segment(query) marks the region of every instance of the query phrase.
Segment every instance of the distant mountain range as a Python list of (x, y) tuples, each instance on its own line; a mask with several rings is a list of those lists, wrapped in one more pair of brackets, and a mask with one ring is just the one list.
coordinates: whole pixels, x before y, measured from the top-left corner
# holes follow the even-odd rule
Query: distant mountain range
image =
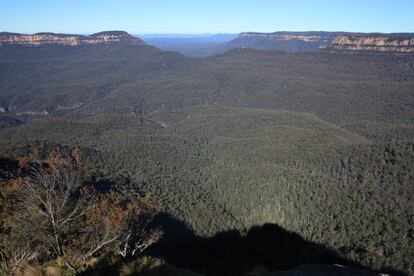
[(238, 37), (238, 34), (204, 34), (200, 35), (168, 34), (155, 34), (153, 35), (138, 35), (136, 36), (143, 40), (148, 44), (154, 46), (162, 50), (167, 51), (175, 51), (187, 56), (194, 56), (196, 57), (213, 55), (220, 52), (220, 48), (219, 47), (223, 44), (228, 42)]
[(105, 31), (87, 36), (72, 34), (38, 33), (31, 35), (4, 32), (0, 34), (0, 45), (24, 45), (28, 46), (55, 45), (71, 46), (105, 44), (117, 44), (143, 46), (147, 43), (163, 50), (174, 51), (190, 56), (208, 56), (225, 52), (237, 48), (248, 48), (264, 50), (272, 50), (288, 52), (305, 52), (317, 50), (344, 51), (372, 51), (410, 53), (414, 53), (414, 33), (394, 33), (390, 34), (374, 33), (321, 32), (282, 32), (266, 33), (248, 32), (237, 35), (233, 34), (198, 35), (143, 35), (142, 39), (133, 36), (123, 31)]
[(72, 34), (41, 33), (37, 33), (32, 35), (21, 34), (5, 32), (0, 33), (0, 45), (21, 45), (36, 46), (53, 44), (57, 45), (72, 46), (85, 45), (108, 44), (118, 43), (116, 44), (144, 45), (145, 43), (141, 40), (123, 31), (106, 31), (97, 33), (87, 36)]
[(188, 56), (209, 56), (226, 52), (232, 49), (241, 48), (247, 48), (263, 50), (274, 50), (294, 53), (299, 52), (305, 52), (319, 50), (342, 51), (376, 51), (399, 52), (413, 52), (414, 46), (414, 34), (410, 33), (393, 33), (389, 34), (375, 33), (324, 32), (280, 32), (268, 33), (246, 32), (238, 35), (234, 34), (198, 35), (144, 35), (139, 37), (144, 40), (147, 44), (152, 45), (160, 49), (170, 51), (175, 51)]
[(357, 33), (335, 32), (286, 32), (264, 33), (256, 33), (251, 32), (247, 33), (242, 33), (235, 39), (221, 46), (228, 49), (239, 48), (250, 48), (268, 50), (277, 50), (289, 52), (304, 52), (318, 49), (345, 50), (358, 50), (381, 51), (406, 52), (414, 52), (414, 34), (408, 33), (385, 34), (375, 33)]

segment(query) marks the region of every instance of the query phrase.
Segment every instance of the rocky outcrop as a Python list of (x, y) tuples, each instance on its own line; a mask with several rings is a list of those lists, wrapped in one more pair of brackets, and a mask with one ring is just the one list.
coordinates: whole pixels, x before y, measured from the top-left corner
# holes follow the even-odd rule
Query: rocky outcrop
[(305, 41), (303, 42), (319, 41), (323, 39), (322, 35), (309, 34), (291, 33), (268, 33), (270, 34), (264, 33), (241, 33), (239, 37), (239, 38), (258, 39), (263, 39), (279, 41)]
[(286, 32), (264, 33), (254, 33), (250, 32), (248, 33), (242, 33), (235, 39), (227, 44), (228, 48), (250, 48), (268, 50), (276, 50), (290, 52), (303, 52), (315, 50), (324, 45), (329, 45), (337, 37), (337, 33), (321, 32)]
[(144, 41), (142, 41), (142, 40), (132, 36), (126, 32), (120, 31), (111, 31), (107, 32), (102, 32), (94, 34), (89, 37), (90, 40), (95, 42), (96, 43), (118, 43), (136, 45), (145, 45)]
[(242, 33), (235, 39), (229, 42), (225, 45), (227, 50), (237, 48), (249, 48), (267, 50), (276, 50), (288, 52), (304, 52), (316, 50), (349, 51), (374, 51), (406, 53), (410, 53), (414, 52), (414, 34), (410, 33), (394, 33), (390, 34), (372, 33), (358, 33), (336, 32), (289, 32), (259, 33), (249, 32), (247, 33)]
[(348, 35), (344, 35), (336, 38), (330, 46), (329, 48), (338, 50), (361, 51), (370, 51), (393, 52), (410, 53), (414, 53), (414, 37), (406, 37), (377, 35), (357, 36)]
[(53, 45), (73, 46), (84, 45), (109, 44), (138, 45), (146, 45), (143, 41), (134, 37), (127, 33), (122, 31), (110, 31), (106, 32), (102, 32), (87, 36), (67, 34), (41, 33), (30, 35), (11, 33), (4, 32), (0, 34), (0, 45), (25, 45), (30, 46)]

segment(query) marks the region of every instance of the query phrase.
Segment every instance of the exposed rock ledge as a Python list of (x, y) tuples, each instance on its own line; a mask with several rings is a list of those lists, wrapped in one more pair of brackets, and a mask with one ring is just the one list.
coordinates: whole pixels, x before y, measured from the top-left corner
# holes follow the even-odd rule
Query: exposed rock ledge
[(414, 53), (414, 38), (406, 37), (380, 36), (358, 36), (344, 35), (336, 38), (332, 44), (328, 48), (340, 50), (361, 51), (374, 51), (393, 52), (410, 53)]
[(138, 39), (123, 31), (109, 31), (107, 32), (102, 32), (86, 36), (70, 34), (41, 33), (31, 35), (11, 33), (6, 32), (0, 33), (0, 45), (21, 45), (36, 46), (53, 44), (57, 45), (72, 46), (85, 45), (108, 44), (140, 45), (146, 44), (142, 40)]
[(241, 33), (238, 38), (262, 38), (271, 40), (288, 41), (294, 41), (294, 40), (307, 42), (318, 41), (324, 38), (320, 35), (307, 34), (285, 33)]

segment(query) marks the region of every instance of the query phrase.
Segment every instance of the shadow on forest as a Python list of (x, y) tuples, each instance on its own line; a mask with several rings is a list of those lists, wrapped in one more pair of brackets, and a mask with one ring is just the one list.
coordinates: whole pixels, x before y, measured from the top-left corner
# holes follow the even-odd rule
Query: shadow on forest
[(15, 174), (18, 170), (18, 161), (9, 158), (1, 157), (0, 158), (0, 179), (7, 180)]
[(285, 270), (303, 264), (315, 263), (322, 264), (339, 264), (362, 267), (358, 264), (344, 259), (335, 251), (314, 243), (305, 240), (297, 234), (289, 232), (275, 224), (269, 224), (253, 227), (244, 235), (235, 230), (220, 232), (209, 238), (196, 236), (180, 221), (165, 214), (154, 221), (165, 229), (165, 238), (150, 250), (151, 255), (164, 258), (170, 264), (209, 274), (239, 275), (243, 272), (251, 270), (256, 267), (261, 265), (271, 270)]
[[(183, 267), (209, 275), (240, 275), (260, 266), (273, 271), (290, 269), (305, 264), (337, 264), (359, 268), (364, 268), (361, 264), (342, 258), (336, 249), (331, 249), (319, 244), (307, 241), (297, 234), (285, 230), (276, 224), (268, 224), (252, 227), (245, 235), (235, 230), (220, 232), (213, 236), (208, 238), (196, 236), (188, 229), (184, 223), (166, 214), (162, 214), (154, 222), (165, 229), (165, 238), (151, 249), (147, 254), (165, 259), (169, 263), (178, 267)], [(392, 274), (403, 274), (397, 271), (388, 270)], [(374, 273), (367, 270), (367, 274)]]
[[(276, 271), (286, 270), (306, 264), (336, 264), (365, 269), (361, 264), (344, 258), (334, 249), (305, 240), (298, 234), (290, 232), (275, 224), (265, 224), (261, 226), (254, 226), (244, 234), (236, 230), (219, 232), (212, 237), (203, 237), (197, 236), (181, 221), (166, 213), (162, 213), (153, 220), (151, 227), (161, 227), (164, 231), (164, 238), (158, 243), (148, 249), (144, 254), (164, 259), (173, 266), (185, 268), (208, 275), (241, 275), (261, 266), (269, 270)], [(6, 179), (17, 170), (17, 161), (6, 158), (0, 158), (0, 177)], [(96, 270), (84, 273), (84, 275), (116, 275), (119, 271), (117, 265), (110, 267), (104, 265)], [(108, 191), (114, 189), (114, 183), (108, 180), (91, 181), (100, 191)], [(380, 271), (394, 275), (406, 275), (390, 268), (385, 268)], [(364, 275), (379, 275), (370, 270), (364, 270)], [(353, 272), (341, 271), (340, 275), (349, 275)]]

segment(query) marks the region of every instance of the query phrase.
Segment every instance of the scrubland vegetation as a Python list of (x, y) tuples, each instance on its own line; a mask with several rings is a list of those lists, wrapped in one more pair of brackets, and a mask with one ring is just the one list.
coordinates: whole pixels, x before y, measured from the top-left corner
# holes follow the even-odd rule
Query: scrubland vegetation
[(91, 183), (87, 183), (87, 162), (78, 149), (73, 149), (67, 158), (62, 157), (60, 152), (56, 150), (52, 151), (44, 158), (39, 157), (39, 153), (35, 152), (20, 159), (16, 167), (12, 160), (2, 160), (9, 166), (9, 170), (2, 172), (5, 176), (1, 185), (2, 205), (1, 222), (0, 267), (3, 273), (8, 275), (18, 273), (29, 263), (35, 261), (42, 263), (56, 261), (69, 272), (77, 274), (88, 269), (98, 256), (103, 257), (107, 254), (119, 255), (125, 258), (132, 257), (142, 252), (148, 247), (159, 240), (162, 235), (162, 229), (149, 229), (148, 225), (160, 209), (150, 197), (132, 201), (110, 191), (106, 192), (99, 191)]

